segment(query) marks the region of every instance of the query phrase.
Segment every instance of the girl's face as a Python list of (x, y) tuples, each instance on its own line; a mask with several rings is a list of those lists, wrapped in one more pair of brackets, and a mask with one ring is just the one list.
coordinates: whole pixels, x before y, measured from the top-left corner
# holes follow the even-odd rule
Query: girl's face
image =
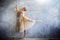
[(23, 11), (27, 11), (26, 8), (27, 7), (23, 7), (22, 9)]

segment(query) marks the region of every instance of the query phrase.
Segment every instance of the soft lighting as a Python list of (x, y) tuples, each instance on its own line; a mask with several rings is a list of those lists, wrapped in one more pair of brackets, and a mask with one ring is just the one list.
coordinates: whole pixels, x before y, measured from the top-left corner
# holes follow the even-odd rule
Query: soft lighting
[(50, 2), (52, 0), (34, 0), (38, 3), (41, 4), (45, 4)]

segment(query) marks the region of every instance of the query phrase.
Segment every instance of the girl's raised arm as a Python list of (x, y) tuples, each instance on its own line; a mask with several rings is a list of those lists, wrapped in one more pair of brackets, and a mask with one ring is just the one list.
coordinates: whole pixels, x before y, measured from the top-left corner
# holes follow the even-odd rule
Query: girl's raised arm
[(19, 9), (17, 4), (16, 7), (16, 11), (19, 12)]

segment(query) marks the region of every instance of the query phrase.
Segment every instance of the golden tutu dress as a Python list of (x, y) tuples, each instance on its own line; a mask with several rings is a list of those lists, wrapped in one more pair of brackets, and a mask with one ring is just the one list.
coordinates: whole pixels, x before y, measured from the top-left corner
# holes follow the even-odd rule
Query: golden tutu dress
[(23, 32), (24, 30), (24, 26), (26, 29), (26, 30), (32, 27), (35, 23), (35, 21), (30, 22), (32, 21), (27, 21), (27, 18), (19, 14), (17, 16), (17, 31), (19, 32)]

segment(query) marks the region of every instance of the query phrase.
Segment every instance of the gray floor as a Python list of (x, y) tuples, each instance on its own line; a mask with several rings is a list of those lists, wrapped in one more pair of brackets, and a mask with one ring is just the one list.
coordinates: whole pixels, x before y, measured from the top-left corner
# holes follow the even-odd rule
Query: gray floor
[(9, 38), (5, 40), (49, 40), (46, 38), (21, 38), (23, 39), (19, 38)]

